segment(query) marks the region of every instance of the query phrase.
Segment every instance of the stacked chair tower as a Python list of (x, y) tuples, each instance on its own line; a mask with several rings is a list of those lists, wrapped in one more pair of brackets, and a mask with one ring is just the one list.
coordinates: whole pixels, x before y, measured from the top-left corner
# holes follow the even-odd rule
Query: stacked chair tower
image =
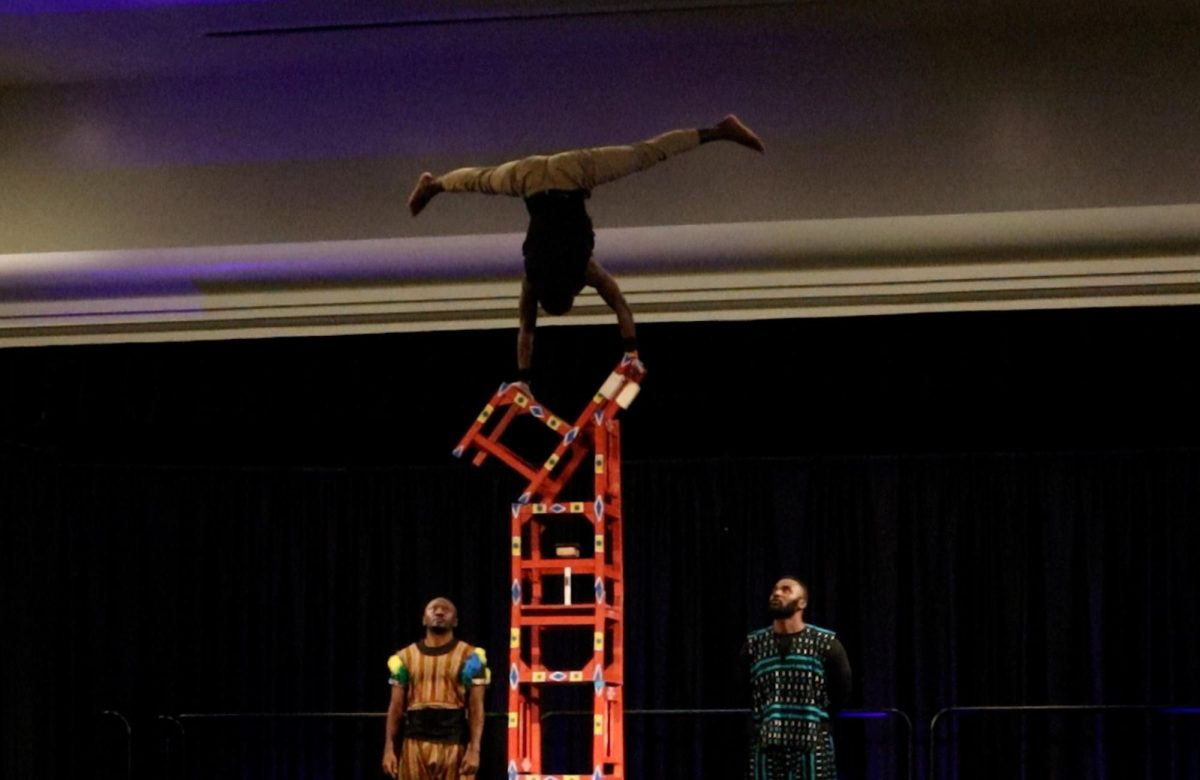
[[(507, 780), (617, 780), (624, 777), (623, 691), (624, 601), (620, 429), (617, 415), (636, 399), (643, 376), (639, 364), (625, 357), (572, 424), (547, 409), (520, 386), (501, 385), (454, 450), (456, 458), (473, 451), (477, 467), (491, 455), (526, 479), (526, 488), (508, 511), (511, 525), (511, 605), (508, 712)], [(590, 686), (592, 693), (592, 762), (586, 771), (578, 774), (547, 774), (543, 773), (542, 720), (545, 687), (563, 685)], [(540, 467), (525, 460), (499, 441), (512, 422), (525, 414), (545, 426), (561, 440)], [(591, 657), (581, 668), (548, 668), (542, 661), (547, 633), (590, 635)], [(579, 469), (591, 460), (593, 493), (585, 498), (565, 498), (561, 495)], [(581, 589), (573, 586), (581, 577), (592, 583), (585, 598), (575, 598)], [(561, 540), (548, 547), (547, 539)], [(590, 525), (590, 534), (578, 531)]]

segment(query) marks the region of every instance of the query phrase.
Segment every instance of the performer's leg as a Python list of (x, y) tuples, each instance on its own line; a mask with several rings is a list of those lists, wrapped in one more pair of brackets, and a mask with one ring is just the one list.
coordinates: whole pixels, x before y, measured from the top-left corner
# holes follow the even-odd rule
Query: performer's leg
[(720, 140), (731, 141), (758, 151), (763, 151), (763, 145), (756, 135), (732, 114), (713, 127), (697, 129), (673, 130), (642, 142), (630, 145), (598, 147), (564, 152), (550, 156), (546, 162), (544, 189), (591, 189), (648, 168), (671, 157), (691, 150), (703, 143)]
[(415, 217), (435, 195), (444, 192), (469, 192), (492, 195), (503, 195), (523, 197), (546, 187), (538, 187), (548, 159), (544, 156), (532, 156), (507, 162), (497, 166), (460, 168), (437, 177), (428, 172), (421, 174), (409, 198), (408, 206)]
[(471, 192), (492, 195), (505, 195), (517, 197), (523, 197), (528, 194), (527, 187), (531, 178), (536, 178), (535, 172), (545, 165), (546, 156), (533, 156), (508, 162), (497, 166), (460, 168), (436, 178), (442, 192)]
[(790, 776), (789, 761), (791, 751), (781, 748), (764, 749), (757, 745), (752, 745), (750, 755), (749, 780), (796, 780)]
[(791, 750), (789, 757), (789, 776), (798, 780), (817, 780), (817, 771), (815, 754), (811, 751)]
[(763, 760), (764, 760), (761, 749), (757, 744), (751, 744), (749, 752), (749, 764), (747, 768), (747, 780), (764, 780)]
[(646, 168), (671, 156), (696, 147), (700, 144), (699, 130), (681, 130), (669, 132), (636, 145), (603, 147), (567, 151), (550, 156), (535, 156), (508, 162), (497, 166), (460, 168), (438, 177), (428, 173), (422, 173), (409, 199), (409, 208), (415, 217), (435, 195), (444, 192), (467, 192), (525, 197), (546, 190), (588, 190), (607, 182)]
[(827, 734), (823, 745), (814, 751), (814, 780), (836, 780), (837, 776), (834, 746), (832, 735)]
[(695, 148), (700, 145), (699, 132), (693, 129), (671, 131), (645, 141), (630, 145), (597, 147), (563, 152), (550, 156), (546, 168), (546, 189), (572, 190), (576, 189), (591, 190), (598, 186), (646, 169), (673, 156)]
[[(400, 780), (444, 780), (440, 758), (442, 758), (442, 750), (446, 745), (429, 742), (421, 742), (415, 739), (405, 739), (404, 744), (404, 751), (400, 761)], [(458, 778), (454, 775), (444, 775), (450, 778)], [(454, 764), (454, 768), (457, 772), (458, 764)]]
[(465, 746), (457, 744), (444, 744), (438, 746), (437, 769), (435, 776), (437, 780), (460, 780), (459, 768), (465, 753)]
[(734, 115), (729, 115), (712, 127), (671, 131), (634, 145), (598, 147), (568, 151), (549, 156), (533, 156), (490, 167), (461, 168), (439, 177), (427, 172), (421, 174), (409, 198), (408, 206), (415, 217), (440, 192), (471, 192), (524, 197), (547, 190), (588, 190), (650, 167), (668, 158), (712, 141), (730, 141), (761, 152), (764, 148), (760, 139)]
[(413, 739), (405, 739), (400, 754), (400, 780), (421, 780), (421, 753), (420, 743)]

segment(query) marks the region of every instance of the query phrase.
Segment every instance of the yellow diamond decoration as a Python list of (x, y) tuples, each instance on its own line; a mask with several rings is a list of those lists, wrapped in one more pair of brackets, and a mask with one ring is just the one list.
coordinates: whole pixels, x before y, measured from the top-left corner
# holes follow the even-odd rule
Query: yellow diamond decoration
[(598, 393), (593, 397), (593, 402), (598, 404), (602, 403), (606, 400), (603, 395)]
[(569, 507), (570, 513), (584, 513), (584, 502), (571, 502)]
[(598, 631), (594, 633), (594, 650), (598, 651), (602, 651), (605, 645), (604, 640), (604, 632)]
[(508, 728), (513, 729), (518, 728), (519, 721), (517, 712), (508, 712)]
[(595, 537), (595, 552), (598, 554), (604, 552), (604, 534), (596, 534)]
[(535, 683), (541, 683), (545, 682), (546, 678), (546, 673), (543, 671), (534, 671), (532, 675), (532, 681)]
[(573, 671), (569, 673), (569, 682), (583, 682), (583, 675), (582, 671)]
[(552, 469), (556, 466), (559, 461), (559, 456), (556, 454), (552, 454), (545, 463), (544, 468), (548, 470)]
[(542, 503), (536, 503), (532, 505), (532, 514), (542, 514), (546, 513), (547, 509), (546, 504)]
[(547, 422), (548, 427), (553, 431), (557, 431), (563, 424), (561, 420), (555, 416), (552, 415)]
[(529, 404), (529, 399), (524, 395), (519, 393), (514, 397), (514, 402), (520, 407), (524, 408)]
[(599, 454), (595, 455), (595, 473), (599, 474), (604, 473), (604, 456)]
[(521, 536), (513, 536), (511, 544), (512, 548), (512, 556), (520, 556), (522, 548)]
[(487, 404), (481, 412), (477, 419), (478, 422), (486, 422), (494, 411), (494, 407), (490, 404)]
[(594, 715), (594, 735), (604, 735), (604, 716), (600, 715)]
[(520, 648), (520, 638), (521, 636), (519, 628), (512, 628), (510, 631), (510, 648)]

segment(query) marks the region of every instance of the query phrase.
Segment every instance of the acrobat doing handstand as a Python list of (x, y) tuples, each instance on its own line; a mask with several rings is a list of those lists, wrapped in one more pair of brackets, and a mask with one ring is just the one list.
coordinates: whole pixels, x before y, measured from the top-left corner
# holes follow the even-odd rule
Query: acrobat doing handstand
[(548, 315), (566, 315), (583, 286), (592, 286), (616, 315), (627, 358), (635, 362), (638, 371), (644, 370), (638, 358), (634, 318), (615, 279), (592, 256), (594, 245), (593, 225), (584, 204), (593, 189), (712, 141), (730, 141), (759, 152), (765, 151), (760, 138), (736, 117), (730, 114), (712, 127), (674, 130), (632, 145), (596, 147), (528, 157), (494, 166), (461, 168), (439, 176), (422, 172), (407, 202), (415, 218), (437, 194), (466, 192), (523, 197), (530, 219), (523, 247), (524, 271), (520, 292), (517, 355), (517, 382), (529, 390), (538, 304)]

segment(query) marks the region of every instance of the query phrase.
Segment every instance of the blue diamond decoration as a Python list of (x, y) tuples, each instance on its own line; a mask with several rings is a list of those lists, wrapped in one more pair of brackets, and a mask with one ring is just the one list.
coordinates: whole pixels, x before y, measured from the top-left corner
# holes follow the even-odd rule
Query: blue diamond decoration
[(595, 599), (597, 603), (604, 603), (605, 589), (604, 582), (602, 577), (597, 576), (595, 579), (594, 588)]
[(521, 495), (518, 500), (518, 503), (523, 505), (530, 503), (532, 497), (530, 492), (526, 492)]
[(510, 666), (509, 682), (510, 686), (514, 691), (518, 688), (519, 682), (519, 673), (515, 663)]
[(595, 769), (593, 776), (593, 780), (603, 780), (603, 775), (599, 766), (598, 765)]
[(601, 694), (605, 688), (605, 684), (601, 667), (598, 665), (595, 670), (593, 677), (593, 683), (595, 692), (597, 696)]
[(566, 506), (560, 503), (556, 503), (551, 505), (551, 511), (556, 514), (561, 514), (565, 512), (567, 508)]
[(565, 443), (568, 444), (572, 443), (577, 436), (579, 431), (580, 430), (576, 427), (568, 431), (564, 438)]
[(603, 410), (597, 410), (594, 414), (594, 419), (597, 425), (602, 424), (604, 419), (604, 414)]
[(511, 503), (511, 513), (513, 518), (518, 517), (522, 505), (519, 503)]
[(604, 503), (602, 497), (596, 497), (594, 504), (594, 513), (596, 522), (601, 522), (604, 517)]
[(556, 682), (562, 682), (567, 680), (567, 674), (561, 671), (555, 671), (550, 674), (549, 677), (550, 680)]
[(513, 604), (515, 605), (520, 603), (522, 594), (522, 589), (519, 581), (514, 579), (511, 589), (511, 596)]
[(543, 408), (539, 405), (535, 405), (531, 407), (530, 412), (535, 418), (539, 419), (543, 419), (545, 417)]
[(507, 773), (508, 780), (517, 780), (518, 774), (517, 767), (515, 761), (510, 761), (508, 766)]
[(455, 448), (452, 453), (453, 457), (457, 458), (461, 458), (463, 454), (463, 449), (461, 446)]

